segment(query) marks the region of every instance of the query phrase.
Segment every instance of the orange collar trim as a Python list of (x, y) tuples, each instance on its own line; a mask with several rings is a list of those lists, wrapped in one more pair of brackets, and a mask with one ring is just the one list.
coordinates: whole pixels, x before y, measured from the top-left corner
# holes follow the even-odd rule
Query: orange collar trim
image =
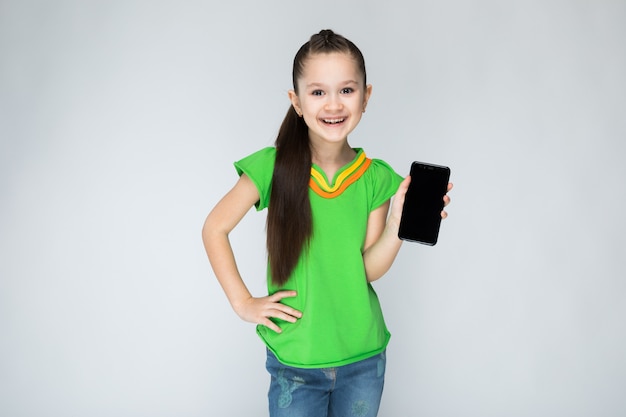
[(337, 178), (335, 184), (331, 187), (327, 182), (323, 175), (313, 167), (311, 169), (311, 176), (309, 184), (312, 190), (317, 194), (324, 198), (334, 198), (342, 194), (348, 187), (362, 176), (371, 163), (371, 159), (366, 157), (365, 152), (361, 152), (354, 162), (343, 171)]

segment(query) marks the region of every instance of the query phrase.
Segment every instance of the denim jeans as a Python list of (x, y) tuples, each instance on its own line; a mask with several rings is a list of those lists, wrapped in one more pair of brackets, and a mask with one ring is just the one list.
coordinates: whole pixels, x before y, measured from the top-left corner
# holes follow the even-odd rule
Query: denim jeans
[(280, 363), (268, 349), (266, 367), (271, 376), (270, 388), (268, 393), (270, 417), (375, 417), (378, 412), (383, 389), (386, 360), (385, 352), (355, 363), (333, 368), (311, 369), (294, 368)]

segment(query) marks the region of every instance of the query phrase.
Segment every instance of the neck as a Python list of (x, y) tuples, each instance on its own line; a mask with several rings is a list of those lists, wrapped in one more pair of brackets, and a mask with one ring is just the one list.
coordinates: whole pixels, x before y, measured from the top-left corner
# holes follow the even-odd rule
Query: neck
[(312, 162), (324, 171), (329, 181), (332, 181), (338, 170), (353, 160), (356, 155), (356, 153), (349, 145), (346, 140), (344, 142), (336, 144), (326, 144), (326, 146), (318, 147), (311, 144)]
[(351, 161), (356, 154), (346, 140), (345, 142), (334, 144), (327, 144), (324, 146), (316, 146), (311, 144), (312, 161), (321, 166), (328, 165), (332, 166), (337, 165), (342, 166)]

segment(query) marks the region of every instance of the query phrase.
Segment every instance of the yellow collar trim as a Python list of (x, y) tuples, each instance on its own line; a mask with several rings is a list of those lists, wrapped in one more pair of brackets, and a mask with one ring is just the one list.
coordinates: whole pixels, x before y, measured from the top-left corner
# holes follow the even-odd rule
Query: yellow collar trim
[(311, 169), (311, 178), (309, 184), (312, 190), (322, 197), (327, 198), (333, 198), (339, 195), (359, 178), (360, 178), (370, 165), (371, 159), (367, 158), (365, 152), (361, 151), (360, 155), (356, 159), (353, 163), (344, 170), (337, 178), (335, 184), (331, 187), (327, 182), (323, 175), (313, 167)]

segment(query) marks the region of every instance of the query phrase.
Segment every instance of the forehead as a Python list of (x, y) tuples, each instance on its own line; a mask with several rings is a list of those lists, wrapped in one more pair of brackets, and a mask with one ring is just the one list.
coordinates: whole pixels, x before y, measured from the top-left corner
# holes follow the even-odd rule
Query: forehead
[(310, 55), (304, 62), (302, 74), (298, 83), (304, 82), (306, 84), (314, 83), (327, 84), (339, 83), (351, 80), (363, 82), (363, 76), (355, 59), (349, 53), (334, 52), (330, 53), (319, 53)]

